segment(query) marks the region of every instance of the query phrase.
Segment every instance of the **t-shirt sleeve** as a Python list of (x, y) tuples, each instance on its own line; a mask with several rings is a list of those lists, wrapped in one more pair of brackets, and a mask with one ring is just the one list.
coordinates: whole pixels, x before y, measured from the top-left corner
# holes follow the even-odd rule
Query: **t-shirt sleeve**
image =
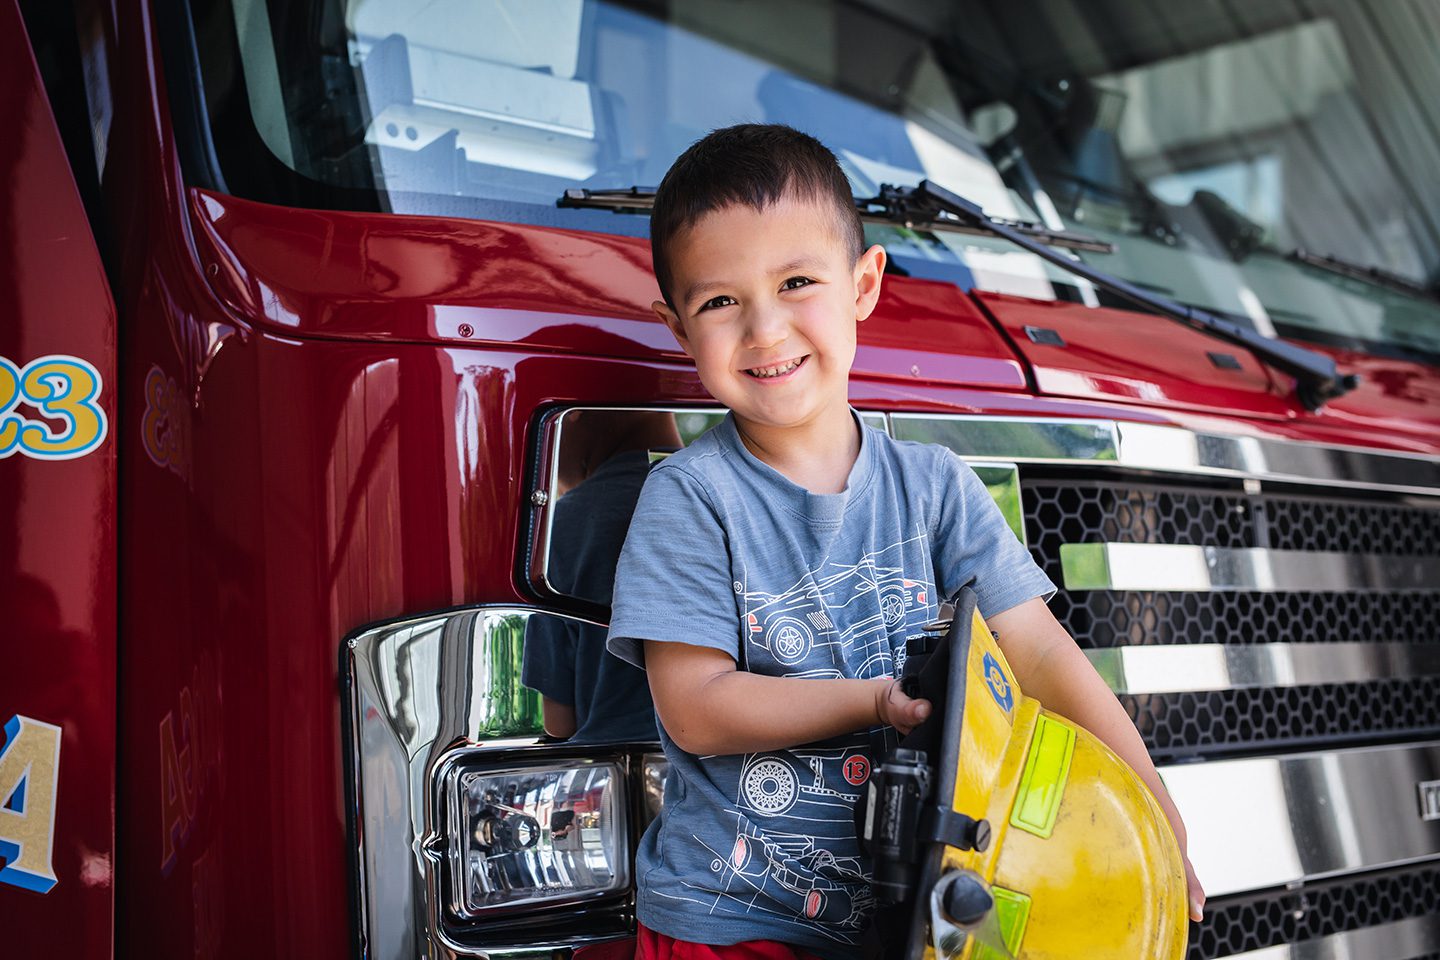
[(972, 579), (981, 615), (988, 618), (1038, 596), (1048, 600), (1057, 590), (1015, 535), (979, 477), (962, 459), (947, 450), (938, 450), (942, 462), (936, 476), (940, 486), (936, 493), (940, 508), (935, 534), (936, 584), (947, 598)]
[(644, 485), (616, 569), (607, 649), (622, 659), (643, 669), (643, 641), (648, 640), (680, 642), (721, 650), (738, 660), (739, 628), (728, 541), (717, 510), (699, 481), (677, 467), (660, 466), (651, 471)]
[(522, 684), (559, 703), (574, 705), (576, 664), (575, 636), (567, 622), (556, 616), (533, 616), (527, 622), (522, 655)]

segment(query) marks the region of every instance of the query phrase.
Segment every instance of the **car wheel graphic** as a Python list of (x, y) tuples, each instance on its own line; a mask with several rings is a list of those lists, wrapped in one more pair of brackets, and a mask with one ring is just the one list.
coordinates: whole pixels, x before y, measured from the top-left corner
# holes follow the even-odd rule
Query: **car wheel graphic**
[(743, 774), (741, 787), (743, 798), (748, 806), (760, 813), (768, 815), (778, 815), (787, 811), (795, 803), (798, 785), (793, 769), (785, 761), (775, 758), (764, 758), (752, 764)]
[(800, 620), (790, 617), (782, 617), (771, 625), (767, 633), (767, 642), (773, 656), (781, 663), (788, 666), (796, 664), (803, 660), (811, 647), (812, 635), (810, 628)]
[(903, 595), (896, 593), (891, 593), (881, 597), (881, 610), (885, 624), (890, 627), (896, 626), (904, 619), (906, 610), (906, 601)]

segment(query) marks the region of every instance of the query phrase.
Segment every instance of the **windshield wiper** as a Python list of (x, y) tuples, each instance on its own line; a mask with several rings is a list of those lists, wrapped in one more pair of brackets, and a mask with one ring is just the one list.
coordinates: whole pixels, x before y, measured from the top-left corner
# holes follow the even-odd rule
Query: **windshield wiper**
[[(1355, 388), (1361, 379), (1355, 374), (1340, 374), (1332, 358), (1270, 338), (1197, 308), (1185, 306), (1093, 268), (1055, 251), (1052, 246), (1112, 253), (1113, 247), (1104, 241), (1065, 231), (1051, 231), (1033, 223), (990, 218), (979, 206), (925, 179), (913, 188), (882, 185), (879, 196), (855, 201), (863, 220), (882, 223), (900, 223), (1001, 238), (1097, 286), (1163, 316), (1251, 351), (1259, 358), (1296, 379), (1296, 395), (1303, 407), (1312, 411)], [(569, 188), (557, 202), (557, 207), (608, 209), (618, 212), (647, 212), (653, 207), (654, 188), (634, 187), (596, 190)]]
[(1164, 316), (1222, 340), (1244, 347), (1272, 366), (1296, 378), (1296, 396), (1307, 410), (1317, 410), (1327, 401), (1348, 393), (1361, 382), (1357, 374), (1340, 374), (1332, 358), (1280, 341), (1271, 339), (1197, 308), (1186, 306), (1085, 265), (1058, 252), (984, 213), (981, 207), (927, 180), (912, 188), (882, 185), (880, 195), (869, 202), (897, 222), (931, 222), (942, 213), (1001, 237), (1039, 257), (1114, 294)]
[(557, 206), (563, 208), (586, 208), (607, 209), (617, 212), (648, 212), (653, 206), (655, 191), (653, 187), (632, 186), (627, 188), (615, 188), (595, 190), (580, 188), (567, 188), (557, 202)]
[(1440, 299), (1437, 291), (1385, 270), (1375, 267), (1367, 267), (1332, 256), (1314, 254), (1302, 249), (1295, 249), (1285, 255), (1287, 259), (1334, 274), (1391, 290), (1405, 295), (1434, 301)]
[[(556, 204), (563, 208), (607, 209), (617, 212), (646, 212), (653, 206), (654, 188), (633, 186), (626, 188), (594, 190), (582, 188), (567, 189)], [(1065, 230), (1053, 230), (1029, 221), (997, 221), (1011, 230), (1050, 246), (1101, 253), (1114, 253), (1113, 245), (1101, 239)], [(935, 229), (985, 236), (1001, 236), (987, 225), (972, 223), (940, 211), (934, 216), (914, 219), (913, 224)], [(892, 224), (898, 222), (883, 209), (875, 210), (877, 199), (856, 199), (856, 206), (862, 220), (880, 224)]]

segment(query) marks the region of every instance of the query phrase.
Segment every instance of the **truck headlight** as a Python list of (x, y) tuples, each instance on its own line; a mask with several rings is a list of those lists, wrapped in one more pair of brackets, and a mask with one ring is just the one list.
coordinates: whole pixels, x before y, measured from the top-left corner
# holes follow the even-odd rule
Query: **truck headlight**
[(456, 769), (448, 776), (453, 794), (450, 823), (454, 845), (451, 860), (453, 908), (464, 918), (516, 908), (571, 903), (625, 890), (629, 882), (629, 846), (624, 769), (617, 763), (578, 759), (496, 769)]

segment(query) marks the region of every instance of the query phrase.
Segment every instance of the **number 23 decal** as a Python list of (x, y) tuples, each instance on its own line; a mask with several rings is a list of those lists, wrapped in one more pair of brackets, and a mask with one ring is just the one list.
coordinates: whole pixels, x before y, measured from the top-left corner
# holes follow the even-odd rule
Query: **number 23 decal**
[[(0, 459), (18, 453), (34, 458), (53, 460), (83, 457), (100, 446), (108, 430), (107, 418), (98, 401), (103, 385), (99, 371), (87, 361), (72, 356), (50, 355), (32, 361), (21, 368), (0, 356)], [(44, 418), (64, 425), (57, 431), (51, 424), (27, 418), (13, 411), (20, 402), (32, 407)]]

